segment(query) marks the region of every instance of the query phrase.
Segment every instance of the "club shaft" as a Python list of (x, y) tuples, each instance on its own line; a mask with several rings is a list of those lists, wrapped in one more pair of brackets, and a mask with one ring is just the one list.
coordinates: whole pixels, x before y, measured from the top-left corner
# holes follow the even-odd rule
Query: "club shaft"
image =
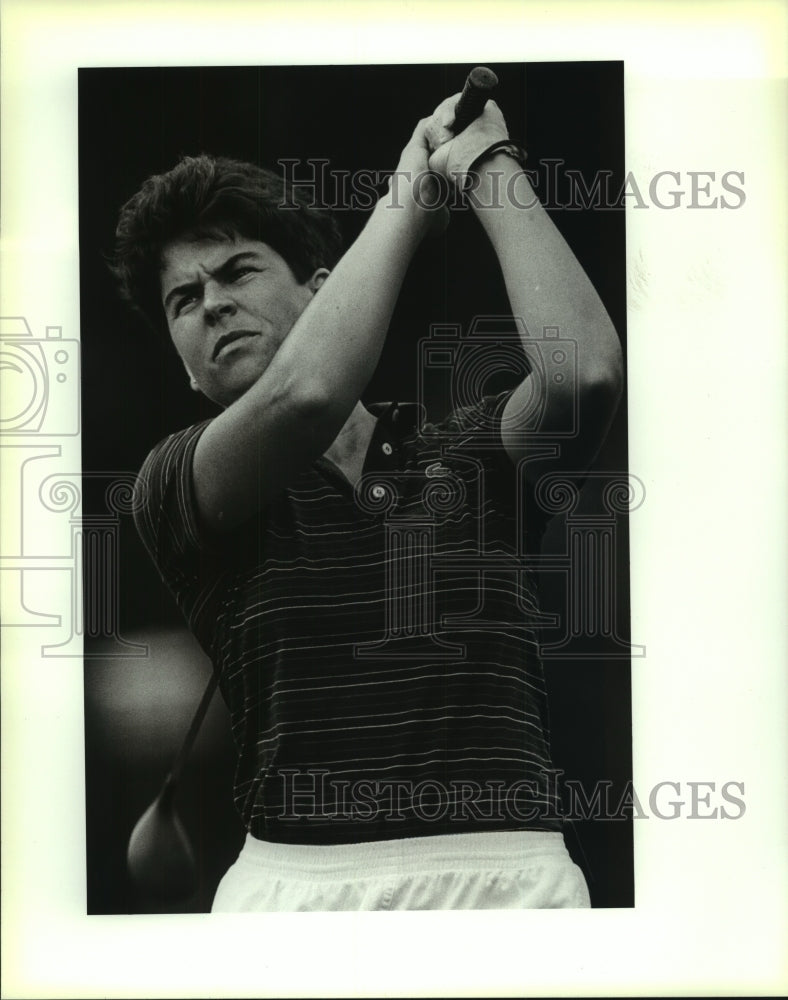
[(209, 707), (218, 684), (218, 672), (214, 670), (201, 698), (183, 742), (166, 779), (165, 783), (173, 787), (179, 779), (186, 760), (193, 746), (198, 733)]

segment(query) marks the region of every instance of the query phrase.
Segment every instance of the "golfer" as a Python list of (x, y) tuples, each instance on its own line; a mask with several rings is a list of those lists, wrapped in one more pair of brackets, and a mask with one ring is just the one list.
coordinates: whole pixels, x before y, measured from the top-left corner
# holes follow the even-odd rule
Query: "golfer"
[[(392, 177), (354, 244), (343, 255), (333, 218), (286, 189), (277, 174), (246, 163), (206, 156), (185, 158), (164, 175), (151, 177), (120, 212), (114, 266), (123, 291), (152, 323), (167, 328), (192, 386), (223, 408), (217, 417), (178, 431), (154, 447), (139, 475), (137, 527), (151, 556), (218, 675), (238, 754), (233, 796), (248, 835), (239, 856), (218, 885), (213, 911), (525, 908), (588, 907), (586, 882), (565, 848), (549, 743), (546, 694), (536, 641), (537, 596), (530, 575), (517, 569), (517, 557), (536, 548), (546, 521), (533, 494), (538, 477), (555, 470), (579, 477), (594, 458), (614, 415), (622, 389), (621, 349), (616, 332), (593, 286), (536, 198), (497, 104), (489, 100), (480, 116), (456, 136), (450, 131), (457, 94), (416, 125)], [(375, 370), (404, 277), (423, 238), (444, 226), (456, 197), (465, 198), (497, 255), (529, 374), (512, 390), (466, 402), (435, 423), (406, 401), (366, 406), (360, 400)], [(564, 349), (545, 350), (545, 329), (576, 345), (571, 365)], [(576, 418), (575, 436), (557, 436)]]

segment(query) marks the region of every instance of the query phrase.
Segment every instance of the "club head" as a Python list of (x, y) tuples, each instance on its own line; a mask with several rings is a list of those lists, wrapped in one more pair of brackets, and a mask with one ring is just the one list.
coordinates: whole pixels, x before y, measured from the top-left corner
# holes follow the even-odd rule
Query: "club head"
[(196, 888), (197, 876), (195, 857), (187, 835), (173, 804), (173, 786), (167, 782), (161, 793), (140, 818), (135, 826), (130, 838), (127, 850), (127, 867), (134, 884), (145, 893), (163, 900), (183, 899), (192, 894)]

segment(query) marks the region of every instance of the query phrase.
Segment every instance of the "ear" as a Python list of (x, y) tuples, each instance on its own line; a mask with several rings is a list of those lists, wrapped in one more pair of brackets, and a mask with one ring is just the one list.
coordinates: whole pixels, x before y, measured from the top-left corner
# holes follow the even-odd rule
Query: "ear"
[(310, 278), (307, 283), (312, 292), (315, 293), (323, 284), (331, 272), (325, 268), (318, 268)]

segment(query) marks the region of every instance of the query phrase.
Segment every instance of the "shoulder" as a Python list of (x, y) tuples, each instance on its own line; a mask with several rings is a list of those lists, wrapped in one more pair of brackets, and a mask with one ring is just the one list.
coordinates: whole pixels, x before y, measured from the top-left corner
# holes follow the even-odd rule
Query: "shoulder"
[(449, 470), (464, 480), (484, 482), (486, 490), (506, 501), (507, 507), (516, 495), (515, 468), (502, 445), (501, 430), (501, 415), (512, 392), (506, 391), (457, 406), (441, 419), (424, 423), (419, 431), (417, 449), (440, 460), (435, 476), (443, 469)]
[(144, 484), (145, 480), (153, 473), (160, 475), (165, 475), (170, 472), (187, 457), (191, 456), (202, 433), (211, 421), (205, 420), (169, 435), (163, 439), (150, 451), (145, 459), (138, 475), (138, 483)]
[(442, 419), (434, 423), (427, 423), (424, 427), (425, 432), (440, 434), (447, 437), (472, 435), (493, 440), (500, 437), (500, 425), (503, 412), (512, 394), (512, 390), (506, 390), (496, 394), (486, 395), (474, 401), (461, 402)]
[(179, 522), (185, 532), (184, 540), (195, 544), (199, 543), (192, 480), (192, 462), (195, 448), (203, 431), (210, 423), (209, 419), (183, 429), (168, 436), (158, 443), (146, 457), (136, 478), (134, 496), (134, 515), (136, 526), (146, 545), (150, 548), (154, 540), (159, 537), (163, 521), (171, 524)]
[(508, 468), (512, 468), (502, 445), (501, 424), (503, 413), (512, 394), (511, 389), (496, 394), (483, 396), (476, 401), (458, 405), (442, 418), (433, 422), (424, 422), (419, 433), (428, 441), (439, 442), (442, 447), (452, 451), (479, 454), (494, 462), (507, 460)]
[(526, 463), (524, 459), (514, 461), (504, 443), (505, 410), (516, 390), (509, 389), (457, 406), (440, 421), (425, 424), (422, 430), (424, 437), (438, 443), (442, 460), (449, 469), (462, 476), (464, 469), (479, 480), (486, 501), (503, 516), (516, 518), (528, 532), (532, 544), (537, 543), (549, 518), (535, 500), (532, 486), (526, 474)]

